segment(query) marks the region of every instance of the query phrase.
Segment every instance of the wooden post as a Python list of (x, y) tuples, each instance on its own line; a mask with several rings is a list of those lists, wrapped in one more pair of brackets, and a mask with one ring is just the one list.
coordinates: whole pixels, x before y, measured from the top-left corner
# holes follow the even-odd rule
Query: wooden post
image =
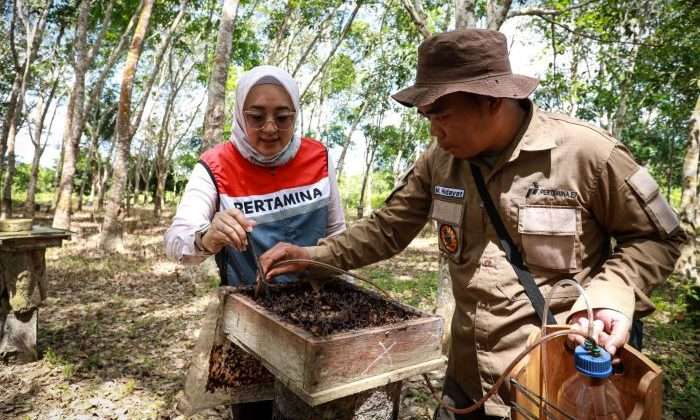
[(278, 380), (275, 383), (275, 396), (272, 420), (305, 420), (309, 419), (320, 420), (394, 420), (398, 418), (402, 380), (335, 400), (313, 407), (307, 404)]
[(45, 296), (45, 274), (44, 249), (31, 249), (14, 252), (0, 251), (0, 274), (3, 280), (0, 286), (0, 318), (2, 330), (0, 334), (0, 360), (24, 363), (38, 360), (38, 355), (36, 343), (37, 333), (38, 306)]
[(47, 297), (47, 284), (45, 272), (45, 251), (47, 247), (60, 246), (64, 239), (70, 239), (70, 232), (46, 227), (30, 226), (30, 230), (22, 231), (0, 232), (0, 360), (7, 362), (25, 363), (38, 360), (37, 341), (38, 317), (38, 308)]

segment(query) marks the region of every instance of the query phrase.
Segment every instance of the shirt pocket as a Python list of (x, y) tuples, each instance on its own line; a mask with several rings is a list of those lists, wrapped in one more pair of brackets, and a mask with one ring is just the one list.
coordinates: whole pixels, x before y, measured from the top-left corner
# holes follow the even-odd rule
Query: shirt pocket
[(464, 233), (462, 227), (464, 212), (464, 203), (459, 201), (447, 200), (433, 198), (430, 213), (430, 217), (437, 223), (439, 249), (452, 261), (458, 264), (463, 263), (462, 252), (464, 248)]
[(518, 219), (518, 231), (521, 236), (521, 242), (526, 264), (530, 267), (551, 271), (570, 273), (580, 271), (581, 267), (581, 248), (579, 234), (581, 230), (581, 213), (579, 208), (571, 207), (532, 205), (520, 205)]

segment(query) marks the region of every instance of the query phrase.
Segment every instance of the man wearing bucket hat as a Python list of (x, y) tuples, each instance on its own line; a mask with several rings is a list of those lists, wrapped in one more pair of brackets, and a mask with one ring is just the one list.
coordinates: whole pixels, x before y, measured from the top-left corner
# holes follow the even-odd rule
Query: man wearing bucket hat
[[(636, 163), (624, 146), (603, 131), (575, 119), (539, 110), (528, 98), (537, 86), (537, 79), (511, 73), (505, 37), (499, 32), (473, 29), (438, 34), (424, 41), (419, 48), (416, 84), (393, 95), (402, 105), (414, 107), (429, 120), (434, 140), (386, 200), (385, 206), (336, 237), (321, 240), (317, 246), (303, 248), (280, 243), (260, 258), (269, 279), (282, 273), (307, 269), (305, 264), (271, 266), (276, 262), (292, 258), (310, 258), (346, 269), (363, 266), (393, 256), (405, 248), (431, 218), (438, 226), (440, 251), (448, 258), (456, 304), (444, 391), (451, 403), (462, 408), (483, 397), (540, 323), (542, 295), (547, 296), (553, 285), (563, 278), (573, 278), (585, 288), (595, 314), (595, 335), (611, 354), (626, 342), (632, 318), (655, 310), (647, 294), (672, 272), (684, 236), (677, 219), (650, 174)], [(582, 316), (585, 305), (572, 288), (562, 288), (550, 303), (557, 321), (588, 325)], [(510, 417), (506, 386), (475, 415), (456, 418)], [(437, 418), (451, 418), (442, 411)]]

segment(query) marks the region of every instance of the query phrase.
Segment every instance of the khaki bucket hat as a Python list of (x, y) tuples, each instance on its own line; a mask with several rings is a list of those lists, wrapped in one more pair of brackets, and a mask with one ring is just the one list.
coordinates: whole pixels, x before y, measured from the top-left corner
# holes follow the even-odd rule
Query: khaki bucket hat
[(538, 79), (512, 73), (508, 57), (506, 37), (497, 31), (478, 29), (469, 29), (441, 33), (433, 36), (422, 42), (418, 49), (418, 59), (416, 80), (415, 84), (392, 95), (393, 99), (405, 106), (422, 106), (430, 104), (442, 96), (456, 92), (465, 92), (492, 97), (521, 99), (526, 98), (534, 91), (538, 84)]

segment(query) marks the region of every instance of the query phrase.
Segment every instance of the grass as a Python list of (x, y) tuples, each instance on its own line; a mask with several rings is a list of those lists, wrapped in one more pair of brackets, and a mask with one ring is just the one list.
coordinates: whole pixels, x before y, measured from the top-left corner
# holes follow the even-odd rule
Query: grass
[(50, 366), (59, 368), (65, 380), (72, 378), (77, 370), (75, 365), (56, 353), (52, 348), (48, 348), (43, 355), (45, 362)]
[(698, 289), (676, 277), (672, 278), (653, 294), (652, 299), (658, 310), (645, 320), (645, 335), (644, 352), (656, 363), (660, 365), (664, 372), (664, 411), (667, 418), (699, 418), (700, 408), (700, 356), (697, 348), (700, 341), (700, 307), (697, 296)]
[(393, 274), (388, 270), (383, 268), (375, 268), (366, 270), (365, 274), (378, 285), (390, 293), (392, 297), (406, 304), (417, 307), (424, 310), (432, 310), (436, 297), (437, 274), (433, 272), (421, 272), (412, 277), (404, 276), (397, 276)]

